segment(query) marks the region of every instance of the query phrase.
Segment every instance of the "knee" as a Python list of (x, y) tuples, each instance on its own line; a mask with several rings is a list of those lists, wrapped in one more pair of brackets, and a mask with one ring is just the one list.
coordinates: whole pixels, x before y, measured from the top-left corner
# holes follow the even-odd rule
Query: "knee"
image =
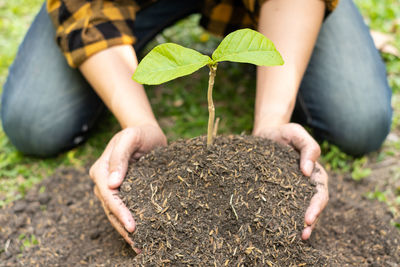
[(43, 157), (53, 156), (59, 153), (67, 147), (70, 139), (64, 132), (63, 134), (61, 127), (54, 122), (46, 120), (46, 114), (42, 114), (42, 116), (29, 107), (18, 105), (13, 105), (12, 100), (10, 99), (4, 101), (1, 110), (1, 117), (3, 129), (10, 141), (18, 150), (27, 155)]
[(1, 113), (2, 117), (2, 123), (3, 129), (10, 141), (18, 150), (27, 155), (45, 157), (49, 157), (55, 155), (61, 151), (60, 141), (54, 139), (49, 136), (43, 131), (41, 131), (40, 126), (34, 122), (25, 120), (27, 114), (23, 114), (23, 112), (11, 112), (3, 109)]
[(361, 112), (354, 116), (350, 116), (346, 119), (347, 121), (338, 126), (334, 132), (332, 141), (348, 154), (355, 156), (360, 156), (376, 150), (380, 148), (387, 136), (390, 130), (392, 117), (392, 110), (390, 106), (384, 107), (371, 107), (365, 112)]

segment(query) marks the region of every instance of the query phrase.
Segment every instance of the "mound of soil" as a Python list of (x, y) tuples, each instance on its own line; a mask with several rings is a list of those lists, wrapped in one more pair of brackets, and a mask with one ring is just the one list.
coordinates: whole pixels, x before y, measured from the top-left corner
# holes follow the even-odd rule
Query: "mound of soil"
[[(109, 223), (99, 202), (93, 194), (93, 185), (85, 169), (62, 168), (31, 190), (23, 200), (19, 200), (0, 210), (0, 266), (138, 266), (135, 255)], [(399, 266), (400, 258), (400, 232), (390, 224), (391, 215), (384, 204), (364, 198), (363, 195), (375, 187), (374, 178), (357, 182), (345, 177), (331, 174), (329, 182), (330, 200), (309, 242), (304, 242), (325, 257), (329, 266)], [(232, 202), (240, 220), (240, 206)], [(227, 209), (227, 217), (232, 219), (232, 210)], [(214, 231), (209, 237), (214, 237), (215, 227), (211, 225), (210, 229)], [(321, 266), (316, 263), (311, 263), (310, 266)], [(252, 238), (247, 232), (248, 241)], [(302, 227), (298, 227), (297, 236)], [(250, 255), (255, 249), (249, 249)], [(163, 214), (170, 212), (169, 208)], [(231, 261), (227, 266), (233, 266)], [(273, 261), (273, 267), (278, 265)]]
[(314, 192), (314, 188), (310, 183), (310, 179), (302, 175), (299, 169), (299, 154), (287, 146), (282, 146), (265, 139), (247, 136), (217, 137), (211, 149), (205, 146), (205, 137), (178, 141), (167, 147), (157, 149), (130, 165), (127, 176), (121, 187), (121, 198), (132, 212), (137, 222), (137, 231), (131, 236), (143, 253), (138, 256), (137, 263), (146, 266), (181, 266), (185, 265), (224, 266), (252, 266), (312, 264), (322, 265), (326, 263), (326, 258), (320, 252), (301, 240), (300, 236), (303, 228), (305, 211)]

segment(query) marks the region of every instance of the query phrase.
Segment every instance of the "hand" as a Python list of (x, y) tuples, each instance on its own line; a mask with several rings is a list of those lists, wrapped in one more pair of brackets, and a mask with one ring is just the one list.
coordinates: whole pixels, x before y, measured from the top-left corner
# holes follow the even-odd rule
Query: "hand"
[(107, 216), (112, 225), (131, 246), (137, 254), (141, 252), (133, 246), (133, 242), (129, 237), (129, 233), (134, 232), (136, 225), (131, 213), (118, 196), (118, 188), (122, 183), (127, 171), (130, 159), (138, 159), (149, 151), (158, 146), (165, 146), (167, 143), (166, 138), (161, 129), (157, 125), (149, 124), (136, 127), (127, 128), (119, 132), (111, 139), (102, 155), (93, 165), (90, 170), (90, 176), (95, 184), (94, 190), (95, 194), (100, 200)]
[(312, 181), (316, 184), (317, 193), (312, 198), (305, 214), (305, 227), (302, 233), (302, 239), (307, 240), (310, 236), (318, 220), (318, 217), (325, 207), (329, 199), (328, 184), (328, 175), (321, 165), (317, 161), (321, 152), (319, 145), (308, 133), (301, 125), (293, 123), (288, 123), (273, 127), (255, 128), (253, 131), (253, 135), (270, 139), (282, 144), (289, 145), (293, 147), (300, 152), (300, 169), (304, 175), (310, 177)]
[(316, 185), (317, 192), (312, 198), (309, 206), (306, 211), (305, 216), (305, 227), (302, 233), (302, 239), (307, 240), (311, 235), (312, 231), (316, 225), (318, 221), (319, 216), (327, 204), (329, 199), (328, 184), (328, 176), (326, 172), (322, 166), (316, 161), (314, 169), (310, 178)]

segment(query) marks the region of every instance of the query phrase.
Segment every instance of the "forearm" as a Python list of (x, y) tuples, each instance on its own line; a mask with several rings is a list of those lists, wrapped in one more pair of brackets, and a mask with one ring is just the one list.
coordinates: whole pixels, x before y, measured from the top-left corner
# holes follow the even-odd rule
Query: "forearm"
[(131, 45), (123, 45), (110, 48), (96, 54), (87, 59), (80, 67), (82, 73), (106, 105), (116, 117), (123, 129), (130, 126), (137, 126), (145, 124), (151, 124), (158, 125), (154, 116), (143, 86), (133, 81), (131, 78), (138, 64), (135, 52)]
[(272, 127), (289, 122), (294, 106), (298, 89), (307, 66), (322, 23), (325, 9), (325, 5), (323, 1), (319, 0), (269, 0), (262, 7), (260, 12), (259, 31), (273, 41), (280, 52), (285, 62), (284, 66), (274, 67), (258, 67), (257, 72), (257, 85), (254, 128), (255, 133), (261, 128), (267, 125)]

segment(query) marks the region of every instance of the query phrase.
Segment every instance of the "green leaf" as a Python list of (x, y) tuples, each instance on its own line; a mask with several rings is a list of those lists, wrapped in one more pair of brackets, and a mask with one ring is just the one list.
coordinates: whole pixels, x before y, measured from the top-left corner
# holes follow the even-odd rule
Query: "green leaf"
[(370, 168), (360, 168), (358, 167), (353, 170), (351, 174), (352, 178), (356, 181), (359, 181), (364, 178), (371, 175), (372, 171)]
[(134, 80), (139, 83), (152, 85), (164, 83), (173, 79), (193, 73), (200, 68), (212, 62), (211, 58), (196, 51), (173, 43), (168, 43), (159, 45), (149, 52), (143, 59), (138, 66), (133, 76)]
[(280, 54), (276, 49), (273, 43), (262, 34), (250, 29), (242, 29), (231, 33), (224, 38), (212, 55), (212, 59), (216, 62), (225, 61), (229, 61), (247, 63), (251, 63), (256, 65), (267, 66), (282, 65), (284, 62)]

